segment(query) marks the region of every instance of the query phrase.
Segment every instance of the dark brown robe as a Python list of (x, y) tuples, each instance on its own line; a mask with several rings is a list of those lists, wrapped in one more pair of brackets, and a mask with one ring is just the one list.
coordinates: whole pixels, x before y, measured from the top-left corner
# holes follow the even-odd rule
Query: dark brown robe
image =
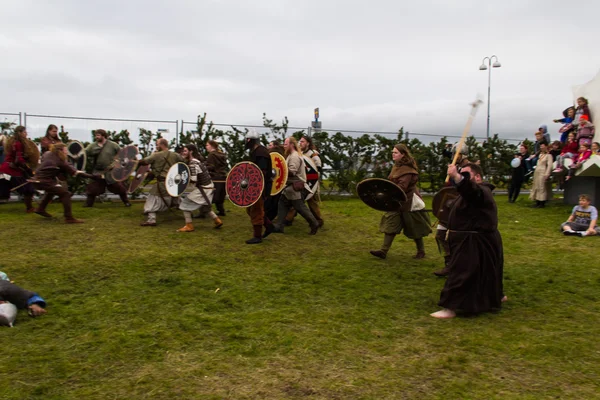
[(460, 195), (450, 212), (448, 224), (449, 233), (448, 238), (450, 249), (450, 272), (440, 296), (439, 305), (444, 308), (472, 313), (478, 313), (500, 308), (503, 295), (503, 250), (502, 241), (498, 228), (497, 207), (491, 191), (495, 188), (487, 183), (477, 184), (469, 178), (469, 174), (465, 173), (461, 182), (456, 186)]

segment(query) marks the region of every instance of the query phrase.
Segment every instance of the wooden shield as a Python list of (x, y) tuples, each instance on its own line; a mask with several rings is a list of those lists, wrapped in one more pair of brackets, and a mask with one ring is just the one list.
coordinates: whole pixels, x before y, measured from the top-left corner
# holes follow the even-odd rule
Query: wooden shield
[(165, 184), (168, 194), (173, 197), (178, 197), (185, 192), (191, 180), (191, 174), (189, 168), (186, 164), (182, 162), (178, 162), (170, 167), (166, 179)]
[(432, 212), (441, 223), (447, 225), (450, 212), (456, 200), (459, 196), (458, 192), (454, 186), (449, 186), (443, 188), (438, 192), (434, 195), (432, 202)]
[(132, 193), (143, 183), (147, 176), (150, 170), (150, 165), (141, 165), (137, 170), (132, 181), (131, 182), (128, 191), (130, 193)]
[(37, 145), (32, 140), (27, 139), (25, 142), (25, 153), (26, 165), (30, 168), (35, 171), (39, 164), (40, 160), (40, 151)]
[(361, 181), (357, 186), (357, 192), (360, 198), (366, 205), (379, 211), (399, 211), (402, 205), (407, 199), (406, 195), (400, 187), (394, 183), (386, 179), (371, 178)]
[(74, 158), (78, 158), (81, 154), (85, 154), (85, 148), (81, 142), (77, 141), (71, 141), (67, 143), (67, 149), (68, 155)]
[(285, 187), (287, 181), (288, 173), (288, 168), (287, 163), (284, 157), (280, 154), (276, 152), (270, 153), (272, 164), (272, 170), (273, 168), (272, 177), (272, 186), (270, 195), (274, 196), (281, 192)]
[(87, 156), (85, 152), (85, 148), (81, 142), (77, 141), (71, 141), (67, 143), (67, 159), (69, 164), (75, 169), (80, 171), (84, 171), (87, 163)]
[(319, 190), (319, 173), (317, 168), (312, 159), (304, 154), (303, 158), (306, 170), (307, 185), (309, 186), (311, 190), (306, 197), (305, 200), (308, 200), (313, 197), (315, 193)]
[(248, 207), (254, 204), (261, 198), (265, 183), (263, 173), (257, 165), (251, 162), (240, 162), (231, 169), (226, 180), (226, 191), (230, 201), (237, 206), (242, 207)]
[(117, 182), (121, 182), (127, 180), (136, 168), (138, 160), (137, 159), (138, 151), (137, 147), (133, 146), (127, 146), (121, 149), (120, 149), (113, 164), (114, 166), (111, 171), (111, 175), (113, 179)]

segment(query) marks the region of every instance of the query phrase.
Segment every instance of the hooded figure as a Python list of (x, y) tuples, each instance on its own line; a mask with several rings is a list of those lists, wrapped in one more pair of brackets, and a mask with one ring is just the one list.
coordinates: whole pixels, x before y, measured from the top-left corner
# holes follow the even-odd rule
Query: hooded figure
[(543, 138), (547, 141), (548, 144), (552, 143), (550, 138), (550, 134), (548, 132), (547, 125), (540, 125), (539, 130), (543, 134)]

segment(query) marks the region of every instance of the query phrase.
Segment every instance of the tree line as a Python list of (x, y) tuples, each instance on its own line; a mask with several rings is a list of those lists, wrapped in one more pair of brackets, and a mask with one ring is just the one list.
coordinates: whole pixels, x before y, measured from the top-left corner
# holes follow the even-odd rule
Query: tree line
[[(405, 143), (411, 151), (420, 169), (420, 185), (422, 190), (434, 192), (440, 189), (443, 185), (451, 155), (448, 148), (454, 143), (443, 137), (438, 141), (424, 143), (417, 138), (409, 138), (401, 127), (395, 137), (386, 137), (381, 134), (352, 136), (339, 132), (332, 133), (325, 130), (312, 134), (313, 141), (317, 148), (324, 165), (327, 188), (340, 192), (354, 193), (356, 184), (367, 177), (386, 178), (392, 166), (392, 148), (397, 143)], [(205, 145), (208, 140), (216, 140), (227, 155), (231, 166), (248, 158), (244, 145), (244, 138), (249, 129), (231, 126), (231, 129), (219, 129), (209, 122), (205, 113), (198, 116), (196, 130), (177, 132), (178, 138), (170, 140), (172, 149), (176, 145), (195, 144), (201, 153), (205, 153)], [(511, 144), (495, 135), (481, 144), (472, 136), (467, 138), (466, 145), (470, 160), (479, 162), (484, 171), (486, 180), (500, 187), (505, 187), (512, 173), (510, 163), (517, 151), (517, 145)], [(289, 122), (287, 116), (278, 124), (263, 114), (262, 121), (267, 132), (262, 135), (264, 145), (273, 140), (282, 141), (289, 136), (299, 138), (307, 132), (302, 130), (292, 132), (288, 130)], [(145, 157), (153, 152), (155, 140), (162, 137), (160, 132), (139, 128), (139, 141), (137, 145), (141, 155)], [(109, 139), (123, 146), (134, 144), (128, 130), (108, 131)], [(69, 133), (61, 125), (59, 135), (64, 142), (69, 142)], [(522, 142), (531, 148), (531, 143), (526, 140)], [(40, 137), (33, 140), (39, 143)]]

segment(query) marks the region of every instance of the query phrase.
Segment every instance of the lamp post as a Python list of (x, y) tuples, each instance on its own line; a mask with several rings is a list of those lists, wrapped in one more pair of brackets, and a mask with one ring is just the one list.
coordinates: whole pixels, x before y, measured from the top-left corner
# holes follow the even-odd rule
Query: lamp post
[[(482, 64), (480, 65), (479, 70), (488, 70), (488, 90), (487, 113), (487, 140), (490, 136), (490, 102), (491, 80), (491, 72), (492, 68), (497, 68), (501, 67), (501, 63), (498, 60), (497, 56), (493, 55), (490, 57), (486, 57), (482, 60)], [(495, 59), (495, 63), (494, 61), (492, 65), (492, 59)], [(487, 65), (485, 62), (487, 59)]]

